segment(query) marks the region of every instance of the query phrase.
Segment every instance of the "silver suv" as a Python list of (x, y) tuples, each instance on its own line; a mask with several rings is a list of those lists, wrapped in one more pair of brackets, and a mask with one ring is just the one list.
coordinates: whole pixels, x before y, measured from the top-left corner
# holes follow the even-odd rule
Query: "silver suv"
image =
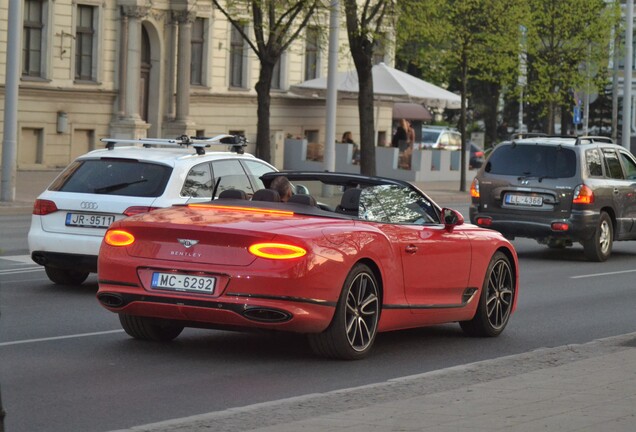
[[(110, 223), (125, 217), (159, 208), (195, 201), (210, 201), (226, 189), (239, 189), (251, 194), (264, 186), (259, 177), (268, 172), (277, 171), (272, 165), (243, 152), (246, 143), (242, 137), (222, 135), (207, 139), (193, 139), (186, 136), (173, 140), (152, 139), (134, 140), (104, 139), (107, 148), (93, 151), (79, 157), (68, 166), (35, 201), (28, 241), (32, 259), (44, 267), (50, 280), (58, 284), (79, 285), (92, 273), (97, 271), (97, 257), (103, 236)], [(205, 151), (210, 146), (220, 146), (221, 151)]]
[(494, 229), (504, 234), (508, 238), (523, 237), (532, 238), (552, 248), (564, 248), (578, 242), (583, 245), (585, 256), (591, 261), (605, 261), (610, 256), (614, 240), (636, 240), (636, 158), (625, 148), (612, 143), (611, 139), (604, 137), (582, 137), (574, 138), (552, 137), (534, 137), (514, 140), (497, 145), (476, 175), (471, 187), (472, 202), (469, 211), (471, 223)]

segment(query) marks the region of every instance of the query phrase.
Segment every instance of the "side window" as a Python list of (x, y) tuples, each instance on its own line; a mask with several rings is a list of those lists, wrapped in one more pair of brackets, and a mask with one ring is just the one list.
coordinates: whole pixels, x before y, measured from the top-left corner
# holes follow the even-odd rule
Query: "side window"
[(246, 168), (246, 170), (248, 173), (249, 179), (253, 186), (255, 190), (266, 188), (260, 178), (263, 174), (274, 171), (269, 166), (263, 163), (257, 161), (247, 160), (242, 160), (242, 162)]
[(630, 180), (636, 180), (636, 163), (631, 155), (621, 152), (619, 152), (620, 158), (622, 161), (626, 174), (626, 178)]
[(223, 191), (229, 189), (239, 189), (244, 191), (249, 195), (253, 194), (254, 190), (249, 181), (248, 177), (239, 160), (235, 159), (225, 160), (213, 161), (212, 164), (213, 176), (218, 185), (216, 192), (216, 196)]
[(614, 179), (624, 179), (624, 176), (620, 162), (616, 153), (613, 149), (603, 149), (603, 154), (605, 162), (606, 172), (607, 170), (607, 176)]
[(431, 202), (426, 199), (413, 189), (392, 185), (382, 185), (365, 188), (362, 192), (360, 198), (360, 218), (372, 221), (396, 223), (401, 224), (414, 224), (439, 223), (439, 218), (435, 208)]
[(211, 198), (214, 185), (209, 163), (206, 162), (195, 166), (188, 173), (180, 194), (182, 197)]
[(588, 171), (588, 175), (592, 177), (603, 177), (602, 162), (600, 154), (599, 149), (588, 149), (585, 154), (586, 158), (586, 162)]

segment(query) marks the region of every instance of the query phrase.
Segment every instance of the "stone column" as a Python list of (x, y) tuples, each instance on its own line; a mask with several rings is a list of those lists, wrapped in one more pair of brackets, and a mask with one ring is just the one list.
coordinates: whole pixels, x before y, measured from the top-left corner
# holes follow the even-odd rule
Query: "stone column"
[(173, 11), (173, 20), (178, 23), (178, 46), (176, 68), (176, 111), (175, 120), (166, 127), (165, 135), (179, 135), (183, 134), (192, 135), (194, 132), (194, 125), (189, 116), (190, 94), (191, 68), (191, 44), (192, 24), (196, 18), (196, 14), (191, 11)]
[(148, 15), (149, 6), (121, 6), (122, 20), (122, 38), (126, 38), (122, 42), (121, 47), (125, 52), (120, 53), (121, 62), (120, 67), (124, 69), (121, 76), (119, 93), (120, 101), (119, 107), (120, 111), (120, 117), (111, 123), (111, 136), (118, 138), (141, 138), (146, 137), (149, 125), (142, 120), (139, 113), (140, 105), (140, 90), (139, 86), (141, 71), (141, 20)]

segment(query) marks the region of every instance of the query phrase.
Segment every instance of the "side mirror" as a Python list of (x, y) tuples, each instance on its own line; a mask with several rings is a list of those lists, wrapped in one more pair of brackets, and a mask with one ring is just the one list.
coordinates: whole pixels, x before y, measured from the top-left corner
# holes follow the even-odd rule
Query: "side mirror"
[(302, 185), (296, 185), (295, 188), (295, 194), (306, 195), (310, 195), (309, 190), (306, 186)]
[(448, 208), (443, 208), (441, 212), (442, 222), (447, 230), (450, 231), (456, 226), (462, 225), (464, 222), (464, 218), (460, 213), (455, 210)]

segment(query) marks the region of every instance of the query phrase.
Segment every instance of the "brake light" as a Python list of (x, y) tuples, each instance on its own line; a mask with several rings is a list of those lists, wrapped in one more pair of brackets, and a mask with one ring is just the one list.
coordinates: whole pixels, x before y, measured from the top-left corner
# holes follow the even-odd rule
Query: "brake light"
[(133, 243), (135, 239), (133, 235), (125, 231), (121, 230), (110, 230), (105, 233), (104, 239), (105, 243), (109, 245), (119, 247), (123, 246), (127, 246)]
[(47, 200), (36, 199), (34, 203), (33, 212), (34, 215), (45, 215), (53, 213), (59, 210), (56, 205), (53, 201)]
[(477, 151), (479, 152), (475, 152), (475, 156), (478, 157), (483, 157), (484, 153), (481, 151)]
[(159, 207), (137, 206), (132, 206), (128, 208), (122, 213), (126, 216), (131, 216), (144, 213), (149, 212), (153, 210), (159, 209)]
[(591, 188), (583, 184), (578, 186), (574, 189), (572, 204), (592, 204), (594, 201), (594, 194)]
[(306, 255), (306, 250), (298, 246), (280, 243), (260, 243), (249, 246), (249, 252), (258, 257), (270, 259), (289, 259), (298, 258)]
[(472, 181), (470, 189), (470, 196), (473, 198), (480, 198), (479, 182), (476, 178)]
[(294, 216), (294, 212), (290, 211), (279, 210), (271, 209), (266, 209), (253, 207), (233, 206), (200, 204), (188, 204), (188, 207), (203, 208), (208, 208), (217, 210), (241, 211), (245, 212), (266, 214), (278, 216)]

